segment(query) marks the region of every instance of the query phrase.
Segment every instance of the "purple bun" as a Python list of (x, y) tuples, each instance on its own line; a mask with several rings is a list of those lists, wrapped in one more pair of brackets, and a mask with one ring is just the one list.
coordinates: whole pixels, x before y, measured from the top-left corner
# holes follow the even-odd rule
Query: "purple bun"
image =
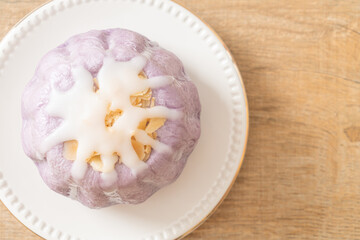
[[(140, 34), (125, 29), (109, 29), (107, 30), (95, 30), (74, 36), (61, 45), (47, 53), (41, 60), (31, 81), (26, 85), (22, 98), (22, 117), (23, 121), (22, 136), (23, 148), (25, 152), (35, 163), (44, 182), (54, 191), (77, 200), (91, 208), (99, 208), (121, 203), (128, 203), (135, 204), (143, 202), (162, 187), (175, 181), (182, 171), (188, 157), (193, 150), (200, 135), (200, 105), (198, 93), (196, 87), (186, 74), (182, 63), (174, 54), (160, 47)], [(115, 168), (118, 175), (117, 181), (111, 188), (105, 187), (99, 172), (95, 171), (89, 166), (83, 179), (79, 181), (74, 181), (71, 176), (71, 169), (73, 162), (63, 157), (63, 143), (53, 147), (44, 154), (40, 154), (40, 146), (47, 136), (61, 125), (62, 119), (49, 116), (45, 110), (52, 90), (52, 83), (59, 91), (67, 91), (73, 86), (74, 82), (71, 71), (72, 67), (82, 66), (96, 77), (103, 64), (104, 57), (108, 56), (112, 57), (117, 61), (127, 61), (141, 54), (146, 47), (150, 49), (152, 54), (143, 70), (148, 78), (169, 75), (174, 77), (175, 81), (170, 85), (152, 90), (156, 105), (178, 110), (182, 112), (182, 118), (175, 120), (167, 120), (161, 128), (157, 130), (158, 140), (172, 147), (173, 152), (156, 152), (154, 149), (146, 163), (149, 167), (135, 176), (128, 167), (121, 163), (116, 163)]]

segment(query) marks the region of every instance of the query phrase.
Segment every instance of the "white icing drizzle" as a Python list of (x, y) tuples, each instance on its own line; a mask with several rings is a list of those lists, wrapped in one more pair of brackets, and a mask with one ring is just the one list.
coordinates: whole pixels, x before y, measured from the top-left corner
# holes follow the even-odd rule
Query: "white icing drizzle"
[(77, 199), (78, 195), (78, 190), (79, 186), (72, 182), (69, 185), (69, 197), (72, 199)]
[[(97, 76), (99, 88), (95, 93), (93, 86), (93, 79), (90, 73), (82, 67), (72, 69), (74, 84), (72, 88), (66, 92), (58, 91), (53, 87), (46, 110), (50, 116), (60, 117), (64, 120), (59, 127), (45, 139), (41, 147), (42, 152), (46, 153), (52, 147), (65, 141), (78, 140), (76, 159), (71, 170), (72, 177), (76, 180), (82, 179), (86, 172), (88, 165), (87, 161), (95, 152), (100, 155), (103, 165), (102, 179), (109, 184), (116, 182), (117, 176), (114, 166), (119, 159), (136, 174), (147, 167), (146, 162), (140, 161), (131, 143), (131, 137), (135, 136), (137, 141), (150, 145), (157, 151), (171, 151), (170, 147), (150, 137), (143, 131), (137, 129), (139, 122), (146, 118), (159, 118), (176, 119), (182, 115), (179, 111), (160, 106), (149, 108), (141, 108), (133, 106), (130, 101), (130, 96), (149, 88), (158, 88), (173, 83), (173, 77), (166, 76), (147, 79), (141, 79), (138, 75), (146, 64), (146, 57), (138, 56), (126, 62), (118, 62), (111, 58), (105, 58), (104, 63)], [(112, 127), (105, 127), (105, 118), (109, 110), (114, 111), (120, 109), (123, 113), (116, 119)]]
[(108, 192), (104, 191), (104, 193), (107, 197), (110, 203), (124, 203), (123, 199), (122, 199), (117, 190), (115, 190)]

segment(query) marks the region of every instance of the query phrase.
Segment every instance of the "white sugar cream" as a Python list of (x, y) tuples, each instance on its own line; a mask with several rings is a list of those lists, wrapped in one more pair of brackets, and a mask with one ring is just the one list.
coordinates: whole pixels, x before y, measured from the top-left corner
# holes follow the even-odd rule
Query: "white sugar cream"
[[(105, 58), (97, 77), (99, 89), (95, 92), (92, 75), (82, 67), (72, 69), (74, 84), (72, 88), (65, 92), (58, 91), (53, 86), (46, 112), (51, 116), (63, 118), (61, 125), (45, 139), (41, 147), (44, 154), (54, 146), (66, 141), (77, 140), (78, 144), (75, 161), (71, 170), (72, 177), (76, 180), (82, 179), (86, 172), (88, 165), (87, 161), (95, 152), (100, 155), (103, 166), (102, 178), (107, 184), (111, 184), (118, 178), (114, 167), (120, 155), (120, 161), (132, 170), (134, 175), (148, 166), (139, 159), (131, 143), (131, 137), (135, 136), (136, 140), (152, 147), (157, 151), (170, 151), (170, 147), (148, 136), (144, 131), (137, 129), (140, 121), (147, 118), (157, 118), (176, 119), (182, 114), (178, 111), (161, 106), (156, 106), (149, 108), (141, 108), (133, 106), (130, 101), (130, 96), (149, 88), (158, 88), (173, 83), (173, 77), (167, 76), (156, 77), (148, 79), (141, 79), (138, 75), (146, 64), (147, 59), (143, 56), (138, 56), (126, 62), (118, 62), (111, 58)], [(105, 118), (109, 110), (114, 111), (120, 109), (123, 113), (116, 119), (112, 127), (106, 127)]]

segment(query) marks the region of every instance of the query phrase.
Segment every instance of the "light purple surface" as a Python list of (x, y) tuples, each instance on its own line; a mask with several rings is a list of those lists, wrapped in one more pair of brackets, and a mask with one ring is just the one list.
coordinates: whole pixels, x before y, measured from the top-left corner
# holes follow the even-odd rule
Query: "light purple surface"
[[(52, 50), (41, 59), (34, 76), (25, 88), (22, 98), (22, 109), (23, 127), (22, 132), (23, 148), (25, 152), (35, 163), (45, 183), (53, 190), (66, 196), (70, 195), (70, 184), (77, 189), (77, 194), (71, 196), (90, 208), (100, 208), (119, 203), (129, 203), (136, 204), (144, 201), (160, 188), (176, 180), (184, 168), (187, 158), (193, 150), (200, 135), (200, 104), (197, 89), (186, 74), (180, 60), (172, 53), (160, 47), (140, 34), (125, 29), (110, 29), (101, 31), (95, 30), (72, 37), (63, 44)], [(153, 150), (147, 162), (148, 168), (136, 176), (132, 174), (130, 169), (123, 164), (116, 164), (115, 168), (118, 175), (117, 183), (112, 186), (105, 186), (99, 173), (88, 167), (86, 174), (82, 181), (76, 182), (71, 178), (70, 170), (73, 163), (63, 157), (63, 143), (51, 148), (43, 157), (40, 153), (40, 145), (51, 132), (61, 124), (62, 120), (48, 115), (45, 109), (52, 87), (52, 82), (58, 90), (67, 91), (72, 87), (73, 83), (71, 68), (77, 66), (83, 66), (95, 77), (102, 66), (104, 57), (109, 55), (119, 61), (127, 61), (140, 54), (147, 47), (151, 49), (152, 54), (143, 70), (149, 78), (157, 76), (170, 75), (176, 79), (173, 84), (157, 89), (153, 89), (153, 97), (155, 97), (155, 105), (164, 106), (182, 111), (184, 117), (175, 121), (167, 120), (164, 126), (157, 130), (158, 140), (172, 147), (172, 153), (160, 153)], [(103, 191), (113, 191), (121, 197), (111, 197)]]

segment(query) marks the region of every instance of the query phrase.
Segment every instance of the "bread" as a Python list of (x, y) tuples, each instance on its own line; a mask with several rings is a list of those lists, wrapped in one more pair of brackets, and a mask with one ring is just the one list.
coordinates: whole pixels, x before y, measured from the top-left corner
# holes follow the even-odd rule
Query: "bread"
[(73, 36), (64, 43), (46, 54), (39, 63), (33, 77), (25, 87), (22, 98), (22, 115), (23, 121), (22, 138), (24, 151), (35, 163), (44, 182), (54, 191), (77, 200), (89, 208), (99, 208), (121, 203), (137, 204), (144, 201), (160, 188), (176, 180), (182, 171), (189, 155), (193, 150), (200, 136), (200, 104), (197, 88), (187, 75), (181, 62), (174, 54), (164, 49), (140, 34), (124, 29), (109, 29), (105, 30), (95, 30)]

